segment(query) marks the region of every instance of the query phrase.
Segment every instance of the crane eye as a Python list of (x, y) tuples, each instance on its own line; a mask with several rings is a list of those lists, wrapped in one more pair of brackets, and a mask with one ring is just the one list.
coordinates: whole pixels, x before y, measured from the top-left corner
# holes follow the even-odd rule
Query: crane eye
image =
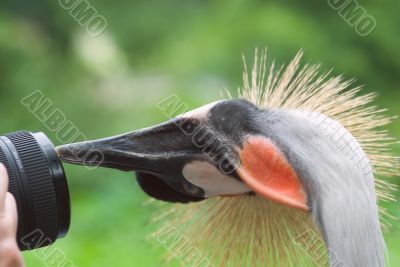
[(186, 181), (184, 181), (183, 184), (183, 188), (185, 191), (186, 192), (192, 195), (197, 195), (201, 194), (202, 190), (198, 187)]

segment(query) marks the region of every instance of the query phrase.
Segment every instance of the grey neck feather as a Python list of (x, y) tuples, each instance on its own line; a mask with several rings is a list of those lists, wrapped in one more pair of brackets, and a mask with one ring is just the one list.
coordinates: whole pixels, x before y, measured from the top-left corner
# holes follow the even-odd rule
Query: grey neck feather
[(319, 114), (294, 111), (275, 110), (273, 111), (263, 111), (257, 124), (263, 124), (263, 133), (271, 138), (281, 148), (301, 179), (306, 192), (313, 219), (319, 227), (328, 250), (332, 267), (379, 267), (384, 266), (385, 250), (385, 243), (381, 232), (375, 190), (373, 173), (367, 157), (353, 137), (339, 123)]

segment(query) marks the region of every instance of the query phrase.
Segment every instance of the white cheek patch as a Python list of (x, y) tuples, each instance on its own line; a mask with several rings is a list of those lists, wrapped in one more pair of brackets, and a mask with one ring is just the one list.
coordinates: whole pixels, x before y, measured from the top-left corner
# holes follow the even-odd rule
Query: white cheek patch
[(205, 198), (216, 196), (225, 195), (238, 195), (253, 191), (243, 183), (233, 177), (222, 174), (215, 166), (207, 162), (195, 161), (185, 165), (182, 171), (183, 176), (190, 182), (195, 185), (201, 188), (205, 191)]
[(215, 101), (206, 105), (200, 107), (182, 114), (177, 117), (186, 118), (190, 118), (188, 117), (197, 118), (205, 118), (210, 109), (223, 100), (218, 100), (220, 101)]

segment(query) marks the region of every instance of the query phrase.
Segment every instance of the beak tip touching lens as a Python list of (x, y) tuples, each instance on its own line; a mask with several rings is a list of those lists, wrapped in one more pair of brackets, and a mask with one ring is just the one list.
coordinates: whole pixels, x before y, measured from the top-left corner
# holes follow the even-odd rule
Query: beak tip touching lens
[(73, 162), (78, 161), (79, 157), (80, 158), (81, 151), (79, 151), (78, 147), (73, 144), (69, 144), (71, 145), (64, 145), (56, 147), (55, 150), (59, 158), (60, 159), (66, 162)]
[(73, 153), (72, 148), (73, 150), (73, 146), (71, 145), (63, 145), (55, 148), (56, 153), (57, 153), (60, 158), (66, 158), (70, 157)]

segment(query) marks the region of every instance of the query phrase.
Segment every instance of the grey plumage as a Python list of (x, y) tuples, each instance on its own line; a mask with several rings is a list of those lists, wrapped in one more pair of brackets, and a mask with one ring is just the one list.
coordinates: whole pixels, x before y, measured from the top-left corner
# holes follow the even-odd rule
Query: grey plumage
[[(318, 126), (321, 119), (329, 121), (329, 125), (335, 129), (339, 124), (322, 115), (311, 114), (282, 110), (265, 111), (265, 114), (259, 118), (259, 123), (265, 134), (275, 141), (285, 154), (298, 174), (306, 190), (313, 218), (320, 229), (328, 249), (332, 266), (377, 267), (384, 266), (385, 246), (379, 223), (379, 217), (376, 200), (374, 178), (372, 172), (365, 172), (349, 159), (329, 134), (324, 134)], [(367, 157), (358, 146), (357, 154), (363, 161)], [(353, 137), (346, 130), (347, 134), (341, 138), (351, 138), (357, 144)]]

